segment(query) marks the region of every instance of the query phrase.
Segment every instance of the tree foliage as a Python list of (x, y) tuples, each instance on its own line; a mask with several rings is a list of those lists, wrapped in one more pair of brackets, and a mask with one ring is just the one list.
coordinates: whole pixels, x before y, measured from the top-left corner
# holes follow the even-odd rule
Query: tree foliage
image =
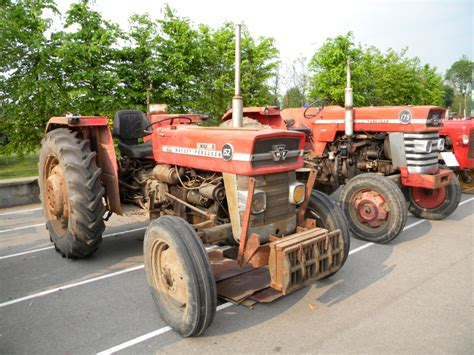
[(465, 109), (468, 115), (470, 110), (469, 104), (472, 87), (472, 78), (474, 67), (474, 62), (470, 61), (465, 55), (463, 57), (451, 65), (446, 74), (446, 80), (454, 90), (456, 95), (459, 96), (456, 99), (457, 103), (456, 107), (459, 111), (458, 114), (463, 114)]
[[(64, 18), (61, 31), (50, 31), (52, 21), (47, 15), (59, 15), (53, 0), (2, 0), (0, 22), (2, 55), (0, 61), (0, 132), (6, 132), (11, 142), (3, 152), (36, 150), (49, 117), (63, 115), (67, 112), (84, 115), (103, 115), (111, 118), (117, 109), (146, 109), (147, 95), (150, 102), (169, 104), (171, 112), (206, 112), (216, 119), (225, 112), (233, 96), (234, 68), (234, 24), (228, 22), (216, 29), (203, 25), (194, 25), (190, 19), (178, 16), (168, 7), (164, 7), (164, 18), (153, 21), (149, 15), (131, 15), (128, 30), (121, 30), (118, 25), (104, 19), (100, 13), (92, 9), (91, 0), (81, 0), (71, 5)], [(244, 25), (242, 37), (242, 91), (247, 105), (268, 105), (274, 97), (268, 79), (273, 76), (277, 65), (278, 52), (272, 38), (254, 38)]]
[(37, 146), (43, 132), (45, 118), (61, 111), (62, 105), (60, 98), (62, 94), (61, 87), (62, 78), (58, 70), (57, 61), (54, 54), (56, 44), (45, 36), (45, 32), (50, 28), (51, 20), (45, 16), (45, 12), (58, 13), (53, 0), (7, 0), (1, 2), (0, 9), (0, 114), (0, 132), (6, 132), (10, 142), (7, 146), (9, 151), (24, 151)]
[(402, 105), (441, 104), (444, 93), (442, 79), (436, 72), (435, 68), (421, 64), (419, 59), (406, 57), (406, 49), (399, 52), (390, 49), (385, 53), (374, 47), (366, 47), (354, 44), (352, 33), (346, 35), (328, 39), (324, 44), (315, 54), (310, 62), (311, 77), (310, 84), (310, 99), (324, 99), (327, 104), (344, 104), (344, 89), (346, 85), (346, 63), (350, 58), (352, 78), (351, 82), (354, 93), (354, 106), (381, 105)]

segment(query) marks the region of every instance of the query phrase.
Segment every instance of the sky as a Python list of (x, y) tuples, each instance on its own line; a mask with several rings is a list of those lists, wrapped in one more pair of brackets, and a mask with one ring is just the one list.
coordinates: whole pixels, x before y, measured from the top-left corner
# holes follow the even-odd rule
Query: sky
[[(407, 47), (409, 57), (418, 56), (422, 62), (437, 67), (439, 73), (443, 73), (464, 54), (473, 60), (474, 0), (420, 0), (412, 1), (390, 0), (294, 0), (288, 1), (252, 0), (227, 1), (223, 0), (96, 0), (93, 8), (101, 13), (107, 19), (119, 24), (122, 28), (127, 29), (129, 15), (135, 13), (142, 14), (147, 12), (154, 18), (162, 18), (162, 9), (165, 3), (175, 10), (178, 16), (187, 17), (195, 24), (203, 23), (217, 28), (227, 21), (246, 24), (253, 37), (263, 36), (274, 38), (282, 61), (287, 63), (300, 56), (310, 58), (324, 42), (327, 38), (353, 31), (355, 42), (365, 45), (372, 45), (384, 51), (389, 48), (397, 50)], [(73, 0), (56, 0), (60, 11), (64, 14)]]

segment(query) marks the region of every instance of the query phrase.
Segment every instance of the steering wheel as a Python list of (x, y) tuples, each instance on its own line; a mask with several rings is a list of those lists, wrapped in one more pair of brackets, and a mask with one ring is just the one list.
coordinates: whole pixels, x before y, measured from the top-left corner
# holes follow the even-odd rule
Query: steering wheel
[(151, 127), (156, 124), (161, 123), (167, 121), (171, 121), (169, 125), (173, 125), (174, 120), (177, 119), (186, 119), (189, 121), (184, 124), (190, 124), (193, 122), (192, 118), (185, 116), (177, 116), (175, 117), (171, 117), (165, 118), (161, 120), (150, 123), (147, 127), (146, 125), (145, 131), (146, 131)]
[[(324, 108), (325, 104), (325, 100), (323, 99), (317, 99), (313, 102), (304, 110), (303, 115), (304, 118), (309, 119), (316, 117), (319, 112)], [(309, 114), (308, 112), (310, 108), (315, 107), (315, 106), (317, 103), (321, 103), (321, 106), (316, 108), (318, 108), (318, 111), (315, 113), (317, 114)]]

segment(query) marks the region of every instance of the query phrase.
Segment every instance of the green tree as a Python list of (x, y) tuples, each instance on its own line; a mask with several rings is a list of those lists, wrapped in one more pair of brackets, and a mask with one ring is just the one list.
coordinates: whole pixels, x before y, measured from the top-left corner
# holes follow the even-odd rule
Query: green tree
[(474, 64), (467, 56), (463, 56), (461, 59), (452, 64), (452, 65), (448, 70), (446, 74), (446, 79), (450, 85), (454, 88), (456, 94), (460, 96), (460, 99), (456, 100), (458, 101), (459, 114), (463, 114), (465, 109), (467, 115), (469, 111), (468, 99), (471, 94), (472, 86), (472, 75)]
[(157, 22), (152, 20), (148, 14), (143, 15), (132, 15), (129, 19), (129, 31), (122, 34), (123, 47), (116, 51), (116, 69), (120, 82), (117, 89), (116, 100), (120, 102), (121, 106), (131, 109), (137, 109), (146, 110), (147, 95), (148, 93), (151, 104), (160, 101), (159, 93), (162, 89), (163, 75), (158, 63), (158, 53), (159, 51), (158, 38), (159, 27)]
[(66, 13), (64, 27), (71, 31), (63, 31), (52, 35), (61, 43), (56, 53), (60, 59), (61, 70), (64, 77), (64, 87), (68, 102), (68, 110), (76, 114), (89, 115), (105, 115), (111, 116), (118, 107), (117, 92), (119, 80), (116, 70), (116, 54), (120, 32), (118, 25), (109, 22), (103, 19), (100, 13), (91, 9), (89, 0), (83, 0), (77, 3), (73, 3)]
[(301, 107), (304, 105), (305, 99), (304, 95), (297, 86), (292, 88), (288, 89), (283, 97), (283, 108), (288, 108)]
[(351, 32), (346, 35), (328, 39), (325, 43), (315, 54), (310, 62), (310, 68), (312, 75), (310, 82), (310, 99), (324, 99), (329, 104), (344, 105), (344, 89), (346, 85), (346, 61), (350, 58), (352, 78), (351, 82), (354, 93), (354, 106), (375, 105), (403, 105), (442, 104), (443, 86), (441, 77), (437, 74), (435, 69), (427, 65), (422, 65), (417, 57), (411, 58), (406, 56), (407, 49), (397, 52), (391, 49), (384, 53), (374, 47), (365, 47), (360, 44), (356, 46), (353, 41)]
[(46, 121), (48, 117), (62, 113), (63, 108), (60, 73), (57, 66), (58, 62), (54, 55), (54, 42), (44, 34), (50, 28), (52, 20), (44, 15), (47, 11), (54, 15), (58, 14), (54, 1), (50, 0), (3, 0), (0, 5), (0, 125), (0, 131), (8, 134), (10, 143), (2, 151), (7, 154), (15, 151), (22, 153), (34, 150), (43, 134)]
[(444, 85), (443, 87), (444, 91), (443, 102), (443, 106), (447, 108), (450, 107), (452, 107), (454, 100), (454, 90), (451, 86), (447, 85)]

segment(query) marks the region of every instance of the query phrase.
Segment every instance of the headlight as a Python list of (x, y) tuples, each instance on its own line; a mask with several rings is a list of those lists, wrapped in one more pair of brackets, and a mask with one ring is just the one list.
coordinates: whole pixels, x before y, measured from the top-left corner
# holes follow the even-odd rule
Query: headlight
[(469, 143), (469, 137), (466, 135), (462, 135), (462, 144), (464, 145), (468, 145)]
[(430, 140), (416, 140), (415, 143), (414, 149), (416, 153), (430, 153), (432, 150), (432, 141)]
[(445, 139), (443, 138), (439, 138), (438, 141), (437, 148), (438, 146), (438, 151), (444, 151), (445, 145)]
[(303, 202), (305, 197), (305, 186), (303, 183), (299, 182), (293, 182), (293, 183), (289, 185), (289, 202), (292, 204), (299, 204)]
[[(259, 214), (265, 211), (266, 207), (266, 194), (265, 192), (261, 190), (255, 189), (254, 192), (251, 209), (251, 213), (254, 214)], [(238, 191), (239, 203), (239, 210), (241, 211), (245, 211), (247, 201), (248, 191)]]

